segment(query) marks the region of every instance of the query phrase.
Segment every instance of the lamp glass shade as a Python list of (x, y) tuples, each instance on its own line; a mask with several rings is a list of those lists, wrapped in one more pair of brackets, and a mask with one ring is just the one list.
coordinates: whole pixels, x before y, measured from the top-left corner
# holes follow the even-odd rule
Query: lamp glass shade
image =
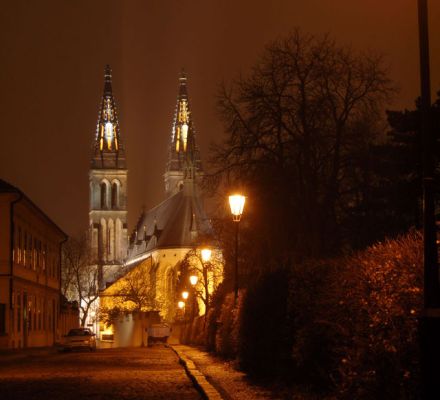
[(234, 221), (239, 221), (243, 212), (244, 207), (245, 203), (245, 196), (238, 194), (233, 195), (229, 196), (229, 203), (231, 211)]
[(193, 285), (193, 286), (197, 284), (198, 280), (198, 276), (196, 275), (191, 275), (189, 278), (191, 285)]
[(187, 300), (189, 296), (189, 292), (187, 291), (183, 291), (182, 294), (182, 298), (186, 300), (186, 298)]
[(185, 306), (185, 302), (183, 301), (179, 301), (178, 303), (178, 307), (179, 309), (183, 309)]
[(208, 248), (205, 248), (201, 250), (201, 255), (203, 263), (204, 262), (209, 262), (211, 258), (212, 250)]

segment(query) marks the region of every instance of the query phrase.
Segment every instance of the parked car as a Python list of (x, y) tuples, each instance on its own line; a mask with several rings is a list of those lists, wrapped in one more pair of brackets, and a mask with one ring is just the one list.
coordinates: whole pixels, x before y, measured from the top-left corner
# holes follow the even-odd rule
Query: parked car
[(65, 334), (62, 346), (64, 351), (75, 349), (88, 349), (91, 351), (96, 351), (96, 340), (95, 335), (90, 329), (86, 328), (76, 328), (70, 330), (66, 336)]
[(155, 324), (151, 325), (148, 329), (148, 345), (150, 346), (155, 343), (159, 342), (162, 343), (166, 343), (170, 334), (171, 330), (169, 325), (164, 323), (160, 323), (162, 324)]

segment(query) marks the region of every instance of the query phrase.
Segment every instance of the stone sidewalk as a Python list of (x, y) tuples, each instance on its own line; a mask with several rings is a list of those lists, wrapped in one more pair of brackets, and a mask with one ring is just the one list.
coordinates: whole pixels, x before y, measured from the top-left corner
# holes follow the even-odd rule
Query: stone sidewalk
[(249, 382), (245, 374), (234, 369), (231, 364), (211, 355), (208, 353), (197, 348), (183, 345), (171, 345), (170, 347), (177, 353), (189, 376), (205, 397), (210, 400), (218, 400), (222, 399), (227, 400), (275, 400), (274, 394)]

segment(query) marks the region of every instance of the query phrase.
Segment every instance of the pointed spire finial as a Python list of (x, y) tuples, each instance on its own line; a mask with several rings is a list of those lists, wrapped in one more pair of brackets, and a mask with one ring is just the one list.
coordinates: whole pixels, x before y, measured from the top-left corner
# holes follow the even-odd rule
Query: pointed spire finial
[(105, 80), (104, 87), (104, 96), (111, 95), (112, 93), (112, 72), (111, 68), (109, 64), (108, 63), (105, 67), (104, 80)]
[(180, 73), (179, 80), (182, 84), (182, 82), (186, 82), (187, 78), (187, 77), (184, 67), (182, 67)]
[(179, 96), (180, 98), (189, 96), (188, 95), (187, 92), (187, 86), (186, 88), (187, 80), (187, 76), (185, 71), (183, 67), (182, 68), (179, 77)]

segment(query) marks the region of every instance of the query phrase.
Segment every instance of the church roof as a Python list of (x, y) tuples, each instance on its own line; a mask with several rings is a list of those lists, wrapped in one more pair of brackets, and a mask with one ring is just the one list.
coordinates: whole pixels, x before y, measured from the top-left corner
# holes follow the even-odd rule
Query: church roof
[(92, 169), (125, 169), (126, 167), (124, 146), (121, 139), (118, 115), (115, 101), (112, 90), (112, 72), (110, 66), (106, 64), (104, 76), (104, 88), (98, 118), (95, 138), (93, 146)]
[(147, 212), (143, 212), (130, 239), (130, 245), (128, 261), (142, 254), (158, 248), (186, 248), (194, 246), (200, 234), (207, 235), (211, 233), (211, 225), (204, 211), (194, 183), (191, 179), (184, 183), (184, 188), (158, 205)]

